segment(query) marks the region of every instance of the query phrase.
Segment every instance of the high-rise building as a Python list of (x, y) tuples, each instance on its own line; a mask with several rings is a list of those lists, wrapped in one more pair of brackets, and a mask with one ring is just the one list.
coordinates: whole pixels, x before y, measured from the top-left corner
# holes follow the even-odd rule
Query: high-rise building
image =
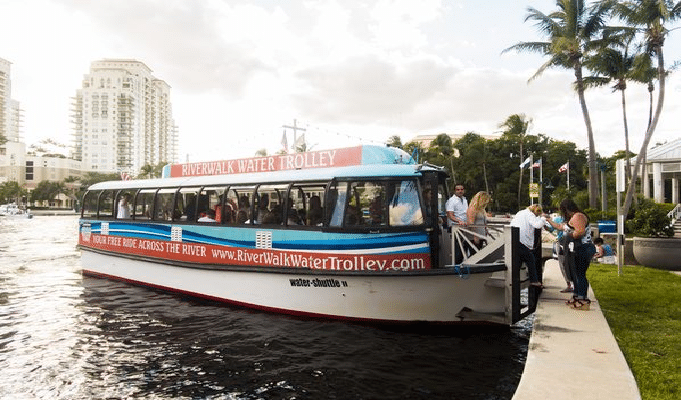
[(136, 175), (145, 164), (153, 165), (177, 162), (177, 139), (178, 133), (172, 114), (172, 105), (170, 99), (170, 86), (163, 81), (154, 77), (150, 68), (143, 63), (136, 60), (120, 59), (106, 59), (92, 62), (89, 74), (83, 76), (82, 88), (77, 90), (72, 106), (72, 120), (74, 127), (74, 159), (82, 161), (82, 170), (107, 173), (116, 172), (124, 172)]
[(8, 181), (15, 181), (20, 184), (24, 184), (24, 177), (25, 145), (21, 139), (20, 134), (22, 118), (22, 112), (19, 102), (11, 98), (11, 82), (10, 71), (11, 63), (4, 59), (0, 58), (0, 137), (5, 138), (5, 143), (0, 142), (0, 183)]

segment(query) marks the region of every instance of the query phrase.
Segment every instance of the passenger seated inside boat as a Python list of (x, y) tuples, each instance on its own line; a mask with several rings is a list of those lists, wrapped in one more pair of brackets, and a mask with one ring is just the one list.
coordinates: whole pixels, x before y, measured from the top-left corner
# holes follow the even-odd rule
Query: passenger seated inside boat
[(257, 210), (256, 221), (258, 224), (262, 224), (265, 216), (269, 211), (269, 195), (267, 194), (262, 194), (259, 199), (259, 201), (257, 205)]
[(215, 217), (215, 213), (213, 210), (209, 209), (204, 212), (202, 217), (198, 219), (198, 222), (211, 223), (212, 223), (216, 222)]
[(310, 207), (308, 215), (308, 225), (314, 226), (318, 226), (322, 224), (323, 216), (323, 209), (321, 205), (321, 201), (319, 195), (313, 195), (310, 199)]
[(277, 225), (281, 224), (282, 220), (281, 215), (281, 208), (278, 204), (274, 204), (272, 207), (263, 217), (262, 223), (265, 224), (275, 224)]

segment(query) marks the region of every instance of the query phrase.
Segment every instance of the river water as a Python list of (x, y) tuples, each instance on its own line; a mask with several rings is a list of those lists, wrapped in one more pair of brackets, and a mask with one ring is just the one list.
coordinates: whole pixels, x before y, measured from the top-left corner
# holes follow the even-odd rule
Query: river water
[(293, 318), (189, 299), (108, 280), (81, 276), (76, 240), (78, 220), (75, 216), (37, 216), (30, 220), (0, 219), (0, 399), (119, 399), (124, 398), (171, 399), (511, 399), (523, 370), (531, 327), (530, 321), (510, 329), (414, 328), (391, 328)]

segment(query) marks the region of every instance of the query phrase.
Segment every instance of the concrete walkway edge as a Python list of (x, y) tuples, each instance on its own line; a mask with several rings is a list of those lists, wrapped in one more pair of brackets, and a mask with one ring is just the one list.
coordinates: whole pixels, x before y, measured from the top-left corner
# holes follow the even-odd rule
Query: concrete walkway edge
[(633, 400), (640, 400), (641, 396), (632, 373), (610, 329), (592, 290), (589, 288), (589, 297), (592, 301), (590, 311), (573, 310), (564, 303), (572, 295), (567, 293), (559, 293), (565, 286), (565, 282), (560, 272), (557, 260), (548, 260), (545, 265), (543, 282), (545, 287), (538, 302), (524, 371), (513, 399), (518, 400), (604, 399)]

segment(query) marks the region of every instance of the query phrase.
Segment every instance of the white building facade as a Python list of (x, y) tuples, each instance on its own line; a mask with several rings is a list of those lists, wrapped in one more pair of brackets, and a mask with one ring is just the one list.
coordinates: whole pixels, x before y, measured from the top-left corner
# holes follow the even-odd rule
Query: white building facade
[[(645, 198), (653, 198), (655, 202), (660, 203), (670, 202), (674, 204), (679, 204), (681, 200), (681, 186), (679, 183), (681, 180), (681, 139), (677, 139), (672, 141), (648, 150), (646, 157), (646, 165), (644, 170), (642, 179), (645, 184), (643, 185)], [(635, 163), (636, 157), (632, 157), (631, 162), (632, 167)]]
[(115, 59), (107, 59), (92, 62), (89, 74), (85, 75), (82, 82), (82, 87), (78, 89), (73, 103), (74, 149), (73, 158), (82, 161), (82, 171), (92, 171), (104, 173), (119, 173), (124, 172), (134, 175), (138, 174), (142, 166), (177, 162), (177, 140), (178, 132), (173, 119), (169, 85), (152, 75), (152, 70), (143, 63), (135, 60)]
[(11, 181), (15, 181), (20, 184), (24, 184), (25, 144), (21, 139), (20, 134), (22, 119), (22, 111), (20, 107), (20, 103), (11, 97), (11, 63), (4, 59), (0, 58), (0, 134), (8, 141), (0, 146), (0, 183)]

